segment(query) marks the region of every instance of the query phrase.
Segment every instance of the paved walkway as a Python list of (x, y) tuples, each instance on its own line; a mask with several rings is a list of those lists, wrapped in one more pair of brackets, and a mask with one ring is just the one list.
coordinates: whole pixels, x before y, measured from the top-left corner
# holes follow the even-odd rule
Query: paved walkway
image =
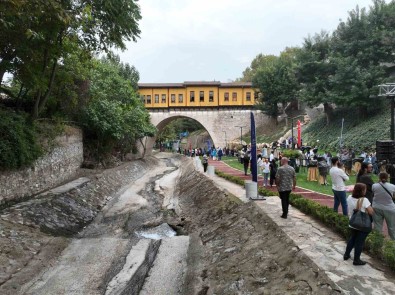
[[(321, 204), (333, 208), (333, 196), (325, 194), (320, 193), (299, 187), (297, 186), (295, 190), (293, 190), (294, 193), (301, 194), (305, 198), (315, 201)], [(221, 161), (214, 161), (210, 159), (209, 161), (209, 165), (214, 166), (216, 170), (223, 172), (227, 174), (239, 177), (245, 180), (252, 180), (251, 175), (245, 175), (244, 172), (231, 167), (225, 163)], [(263, 186), (263, 177), (258, 175), (258, 186), (261, 187)], [(274, 184), (273, 187), (268, 186), (266, 189), (277, 192), (277, 188)], [(339, 212), (342, 212), (341, 206), (339, 206)]]
[[(293, 192), (302, 195), (304, 198), (309, 199), (327, 207), (332, 208), (334, 203), (333, 195), (329, 195), (317, 192), (302, 188), (297, 186)], [(252, 180), (252, 175), (245, 175), (244, 172), (237, 169), (231, 167), (227, 164), (221, 161), (214, 161), (210, 159), (209, 161), (209, 165), (214, 166), (216, 170), (223, 172), (227, 174), (239, 177), (245, 180)], [(383, 226), (383, 234), (388, 237), (388, 232), (387, 225), (384, 219)], [(261, 188), (263, 185), (263, 177), (259, 175), (258, 178), (258, 184)], [(277, 193), (277, 189), (275, 185), (272, 187), (269, 186), (265, 188)], [(340, 205), (338, 209), (339, 214), (342, 214), (342, 208)]]
[[(254, 201), (295, 243), (297, 246), (295, 250), (300, 251), (306, 255), (337, 284), (342, 293), (354, 295), (355, 294), (394, 294), (395, 286), (395, 275), (386, 269), (377, 261), (364, 253), (361, 258), (369, 263), (363, 266), (354, 266), (351, 259), (347, 261), (342, 260), (346, 245), (344, 239), (310, 217), (291, 207), (289, 212), (288, 219), (284, 219), (280, 218), (281, 212), (281, 203), (279, 198), (275, 197), (268, 197), (266, 201), (260, 200)], [(246, 196), (245, 188), (214, 175), (207, 177), (211, 177), (216, 185), (239, 198), (244, 202), (251, 202)], [(209, 164), (214, 166), (219, 170), (231, 174), (232, 170), (225, 168), (226, 164), (216, 161)], [(195, 161), (198, 170), (203, 171), (200, 161)], [(299, 188), (298, 191), (302, 191), (305, 195), (314, 195), (306, 192)], [(234, 175), (240, 176), (241, 172), (236, 170)], [(319, 196), (312, 197), (320, 200)]]

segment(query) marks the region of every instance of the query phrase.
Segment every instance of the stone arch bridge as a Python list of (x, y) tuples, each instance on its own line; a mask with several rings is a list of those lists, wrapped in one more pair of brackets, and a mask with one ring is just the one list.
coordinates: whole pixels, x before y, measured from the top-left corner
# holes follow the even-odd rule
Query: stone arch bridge
[[(241, 130), (240, 126), (242, 126), (242, 134), (246, 133), (250, 131), (250, 112), (254, 112), (255, 122), (256, 126), (270, 125), (270, 118), (257, 110), (245, 109), (175, 109), (173, 110), (167, 109), (165, 110), (150, 110), (151, 121), (157, 128), (159, 132), (172, 121), (181, 118), (190, 118), (199, 122), (208, 132), (212, 140), (214, 146), (219, 147), (224, 147), (226, 143), (235, 139), (240, 138)], [(150, 154), (155, 142), (155, 138), (146, 138), (146, 154)]]

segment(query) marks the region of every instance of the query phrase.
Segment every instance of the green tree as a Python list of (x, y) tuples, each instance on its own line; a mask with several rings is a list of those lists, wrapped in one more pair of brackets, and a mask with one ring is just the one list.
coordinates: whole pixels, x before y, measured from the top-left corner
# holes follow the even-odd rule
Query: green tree
[(364, 9), (358, 7), (350, 12), (348, 18), (345, 22), (341, 22), (334, 33), (332, 51), (332, 61), (336, 66), (336, 73), (330, 78), (333, 85), (332, 97), (334, 102), (338, 105), (343, 106), (349, 106), (357, 108), (361, 117), (366, 117), (368, 108), (372, 105), (372, 96), (376, 95), (378, 90), (376, 86), (384, 81), (386, 77), (383, 62), (393, 62), (394, 42), (391, 38), (394, 34), (395, 30), (394, 15), (395, 10), (393, 1), (387, 5), (383, 0), (374, 0), (373, 5), (368, 12)]
[(258, 70), (262, 68), (266, 68), (272, 66), (276, 62), (277, 58), (275, 55), (268, 55), (258, 54), (252, 61), (250, 66), (245, 69), (241, 78), (237, 79), (237, 81), (247, 82), (251, 82), (252, 81), (254, 76), (257, 72)]
[(333, 114), (333, 110), (331, 105), (333, 97), (331, 93), (333, 86), (330, 79), (335, 73), (336, 68), (333, 62), (331, 62), (331, 38), (329, 33), (322, 31), (321, 33), (305, 39), (302, 48), (298, 51), (297, 58), (296, 74), (297, 80), (300, 84), (301, 90), (299, 95), (301, 100), (305, 101), (311, 108), (323, 103), (328, 124), (330, 122)]
[(107, 154), (114, 150), (119, 150), (122, 156), (131, 151), (135, 151), (137, 140), (143, 144), (142, 138), (155, 135), (156, 129), (150, 122), (149, 114), (145, 108), (138, 94), (133, 88), (130, 79), (125, 79), (121, 74), (120, 68), (122, 66), (109, 59), (104, 58), (100, 60), (97, 60), (91, 74), (90, 87), (89, 93), (90, 99), (83, 113), (82, 120), (88, 139), (94, 143), (95, 156), (105, 165), (104, 160)]
[(19, 84), (28, 89), (30, 96), (34, 103), (31, 111), (33, 118), (37, 118), (39, 114), (44, 108), (52, 90), (57, 69), (66, 55), (70, 52), (67, 43), (75, 43), (89, 52), (107, 51), (111, 48), (125, 49), (125, 40), (136, 40), (140, 32), (137, 22), (141, 19), (139, 6), (132, 0), (119, 0), (109, 1), (93, 0), (77, 1), (67, 0), (63, 1), (51, 0), (46, 1), (34, 0), (6, 0), (0, 2), (1, 17), (0, 22), (0, 84), (2, 92), (12, 96), (14, 95), (2, 84), (4, 73), (8, 72), (12, 74)]
[(259, 68), (253, 77), (252, 82), (254, 87), (258, 88), (260, 92), (257, 105), (257, 108), (261, 110), (272, 118), (277, 124), (277, 118), (280, 113), (280, 104), (284, 107), (290, 102), (296, 99), (297, 97), (298, 86), (295, 75), (295, 55), (297, 51), (295, 48), (288, 48), (277, 57), (275, 61), (271, 59), (271, 62), (267, 64), (267, 66)]

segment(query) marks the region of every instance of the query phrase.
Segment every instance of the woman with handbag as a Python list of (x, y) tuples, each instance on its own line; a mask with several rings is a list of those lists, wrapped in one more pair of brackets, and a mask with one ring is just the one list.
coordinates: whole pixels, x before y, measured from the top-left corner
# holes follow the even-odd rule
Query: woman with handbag
[[(364, 265), (367, 263), (361, 260), (360, 258), (366, 238), (371, 230), (371, 221), (369, 216), (366, 216), (367, 214), (371, 216), (375, 213), (374, 212), (369, 201), (365, 196), (366, 192), (366, 185), (362, 183), (356, 183), (352, 195), (347, 198), (348, 209), (349, 208), (348, 212), (350, 219), (351, 236), (347, 244), (346, 250), (344, 256), (343, 255), (344, 260), (348, 260), (351, 256), (349, 255), (354, 247), (354, 258), (353, 265)], [(368, 223), (367, 228), (361, 229), (360, 224), (354, 224), (355, 217), (362, 217)]]
[(374, 219), (374, 229), (382, 233), (383, 224), (383, 220), (385, 220), (387, 225), (389, 237), (393, 240), (395, 240), (395, 206), (394, 201), (395, 185), (387, 182), (389, 175), (385, 172), (381, 172), (379, 175), (379, 182), (372, 185), (372, 190), (374, 194), (373, 203), (373, 207), (375, 212)]

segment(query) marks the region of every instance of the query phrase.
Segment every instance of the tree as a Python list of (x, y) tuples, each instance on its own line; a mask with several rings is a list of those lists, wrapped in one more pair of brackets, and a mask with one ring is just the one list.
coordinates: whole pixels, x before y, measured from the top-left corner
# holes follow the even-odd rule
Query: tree
[(269, 67), (273, 65), (277, 59), (277, 57), (273, 55), (268, 55), (258, 54), (252, 61), (250, 66), (246, 68), (243, 72), (243, 76), (240, 78), (236, 80), (239, 81), (246, 82), (250, 82), (252, 81), (254, 76), (257, 72), (260, 69)]
[(254, 87), (258, 88), (260, 92), (257, 108), (261, 110), (277, 122), (277, 118), (280, 113), (279, 104), (285, 105), (296, 98), (298, 87), (296, 80), (294, 71), (295, 63), (295, 55), (297, 50), (293, 48), (288, 48), (283, 52), (274, 60), (270, 57), (270, 62), (264, 67), (259, 68), (253, 77), (252, 82)]
[(92, 70), (89, 93), (90, 99), (83, 112), (82, 121), (84, 127), (87, 135), (94, 144), (97, 158), (104, 164), (105, 155), (114, 150), (118, 150), (122, 156), (131, 151), (135, 151), (136, 146), (136, 142), (140, 140), (143, 145), (142, 138), (146, 136), (154, 136), (156, 132), (156, 128), (151, 124), (149, 114), (145, 108), (138, 94), (132, 87), (132, 82), (121, 75), (121, 66), (110, 59), (102, 58), (101, 60), (97, 60)]
[(322, 31), (321, 33), (305, 39), (303, 46), (298, 52), (297, 56), (296, 77), (301, 86), (300, 98), (304, 101), (311, 107), (315, 107), (322, 103), (323, 104), (328, 124), (331, 120), (332, 116), (332, 110), (331, 103), (333, 103), (333, 96), (330, 94), (333, 87), (330, 78), (335, 74), (336, 68), (333, 62), (331, 62), (331, 38), (329, 33)]
[(5, 0), (0, 3), (0, 9), (2, 16), (0, 23), (0, 84), (2, 92), (13, 95), (2, 83), (5, 72), (10, 72), (23, 88), (27, 88), (34, 103), (31, 111), (33, 118), (37, 118), (39, 114), (44, 108), (53, 87), (56, 72), (64, 57), (70, 52), (67, 43), (75, 43), (89, 52), (109, 51), (110, 47), (125, 49), (125, 40), (136, 40), (140, 32), (137, 22), (141, 19), (139, 6), (132, 0), (116, 0), (112, 1), (90, 0), (78, 1), (66, 0), (62, 1), (52, 0), (45, 1), (35, 0)]
[(361, 118), (366, 117), (368, 107), (372, 105), (371, 96), (377, 94), (377, 87), (385, 78), (385, 70), (383, 66), (383, 62), (393, 62), (394, 42), (391, 38), (395, 32), (394, 13), (395, 11), (393, 2), (387, 5), (383, 0), (374, 0), (373, 5), (368, 12), (364, 9), (358, 7), (350, 12), (347, 21), (341, 22), (334, 33), (332, 51), (333, 56), (332, 60), (335, 64), (337, 69), (335, 74), (331, 77), (331, 81), (334, 85), (332, 95), (334, 102), (339, 105), (356, 107), (359, 111)]

